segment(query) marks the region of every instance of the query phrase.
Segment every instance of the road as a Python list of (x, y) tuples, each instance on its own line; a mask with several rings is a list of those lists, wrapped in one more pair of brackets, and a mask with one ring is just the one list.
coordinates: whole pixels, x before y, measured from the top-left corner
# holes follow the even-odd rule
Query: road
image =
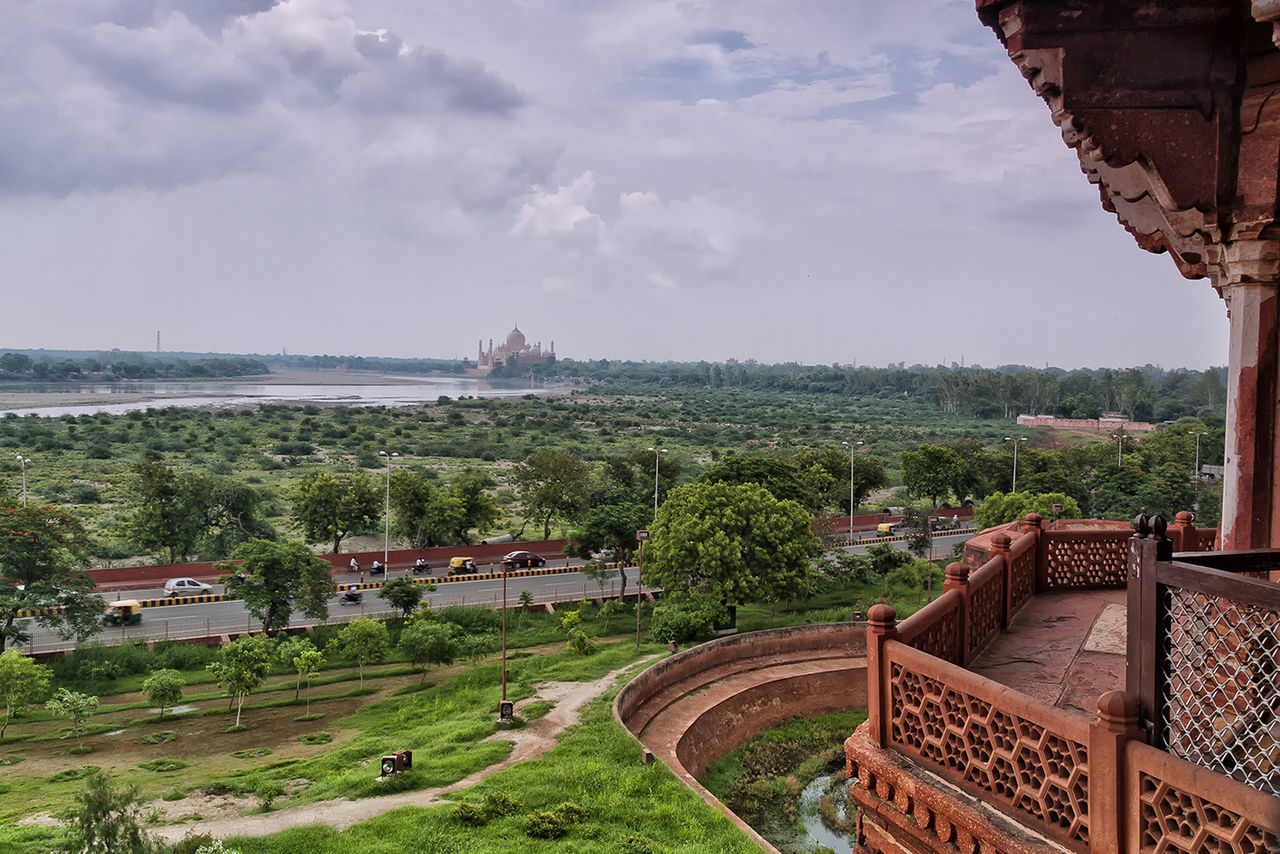
[[(154, 640), (204, 637), (256, 629), (260, 626), (246, 611), (241, 600), (169, 605), (144, 608), (141, 624), (108, 628), (94, 639), (109, 644), (141, 639)], [(576, 599), (586, 596), (618, 595), (619, 581), (616, 576), (602, 587), (579, 572), (573, 571), (548, 575), (510, 576), (507, 581), (508, 602), (515, 605), (522, 591), (528, 590), (535, 604)], [(451, 605), (478, 604), (494, 608), (501, 606), (502, 579), (475, 579), (442, 583), (424, 598), (433, 609)], [(336, 594), (329, 599), (330, 622), (342, 622), (361, 615), (386, 616), (394, 612), (374, 589), (366, 589), (360, 605), (343, 605)], [(74, 648), (74, 641), (63, 641), (43, 626), (31, 624), (32, 641), (20, 647), (29, 652), (47, 652)], [(947, 560), (954, 544), (969, 539), (971, 532), (934, 536), (934, 559)], [(145, 599), (164, 598), (162, 588), (153, 587), (102, 594), (105, 601), (126, 598)], [(897, 549), (906, 549), (902, 539), (885, 540), (872, 535), (845, 549), (849, 553), (865, 553), (867, 546), (886, 541)], [(357, 582), (359, 577), (350, 573), (337, 573), (334, 580), (341, 585)], [(303, 626), (316, 622), (296, 614), (290, 625)], [(635, 590), (636, 574), (634, 569), (628, 569), (628, 592)], [(569, 566), (564, 560), (548, 562), (548, 566)], [(404, 574), (393, 570), (392, 577)]]

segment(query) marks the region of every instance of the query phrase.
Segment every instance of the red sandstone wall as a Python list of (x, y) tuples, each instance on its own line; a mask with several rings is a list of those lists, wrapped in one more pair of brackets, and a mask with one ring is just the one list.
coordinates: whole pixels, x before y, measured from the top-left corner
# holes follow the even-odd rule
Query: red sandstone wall
[[(391, 550), (387, 559), (392, 569), (402, 569), (411, 565), (419, 555), (427, 560), (432, 568), (438, 570), (446, 565), (452, 556), (472, 556), (479, 567), (486, 568), (490, 562), (497, 564), (501, 557), (510, 551), (528, 550), (550, 559), (564, 558), (565, 540), (503, 543), (485, 545), (440, 547), (418, 550)], [(101, 568), (87, 571), (98, 587), (157, 586), (168, 578), (189, 576), (205, 581), (214, 581), (220, 575), (211, 561), (181, 564)], [(353, 557), (366, 568), (376, 559), (382, 560), (383, 550), (319, 555), (338, 571), (345, 570)]]

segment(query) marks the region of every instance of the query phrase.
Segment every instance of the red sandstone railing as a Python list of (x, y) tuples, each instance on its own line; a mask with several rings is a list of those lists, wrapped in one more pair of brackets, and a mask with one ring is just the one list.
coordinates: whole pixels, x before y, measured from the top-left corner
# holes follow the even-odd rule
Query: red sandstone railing
[[(870, 611), (868, 630), (868, 738), (873, 746), (897, 752), (1074, 851), (1176, 851), (1190, 853), (1280, 851), (1280, 800), (1250, 786), (1147, 744), (1136, 692), (1111, 692), (1101, 697), (1094, 721), (1047, 705), (963, 669), (1008, 623), (1032, 594), (1051, 590), (1126, 587), (1131, 570), (1129, 530), (1045, 531), (1037, 515), (1020, 522), (1017, 540), (1004, 531), (992, 535), (986, 560), (976, 570), (962, 564), (949, 565), (943, 595), (898, 625), (892, 608), (879, 604)], [(1265, 709), (1254, 708), (1252, 722), (1270, 724), (1271, 741), (1249, 743), (1254, 764), (1280, 780), (1280, 714), (1275, 677), (1280, 668), (1280, 642), (1275, 635), (1255, 636), (1252, 649), (1269, 653), (1266, 685), (1252, 671), (1256, 689), (1243, 693), (1269, 701)], [(1180, 514), (1165, 548), (1198, 548), (1213, 541), (1213, 532), (1194, 529), (1189, 514)], [(1146, 642), (1146, 692), (1153, 694), (1158, 645), (1154, 639)], [(885, 770), (866, 767), (870, 779), (887, 793), (894, 788), (881, 779)], [(1177, 565), (1165, 575), (1166, 585), (1190, 583)], [(1280, 615), (1280, 601), (1255, 594)], [(1216, 684), (1211, 693), (1221, 699), (1228, 685)], [(1229, 593), (1216, 582), (1201, 591)], [(1240, 640), (1239, 632), (1226, 632), (1223, 639)], [(1195, 691), (1183, 687), (1182, 699)]]

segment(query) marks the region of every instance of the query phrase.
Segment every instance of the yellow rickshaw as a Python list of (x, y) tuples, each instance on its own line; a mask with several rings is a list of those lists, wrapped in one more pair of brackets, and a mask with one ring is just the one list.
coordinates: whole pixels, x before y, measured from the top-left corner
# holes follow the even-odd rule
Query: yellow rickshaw
[(103, 619), (104, 623), (108, 625), (118, 625), (137, 624), (141, 622), (141, 614), (142, 608), (141, 603), (136, 600), (118, 600), (108, 604)]
[(472, 557), (454, 557), (450, 559), (448, 574), (450, 576), (457, 574), (465, 574), (475, 572), (477, 568)]

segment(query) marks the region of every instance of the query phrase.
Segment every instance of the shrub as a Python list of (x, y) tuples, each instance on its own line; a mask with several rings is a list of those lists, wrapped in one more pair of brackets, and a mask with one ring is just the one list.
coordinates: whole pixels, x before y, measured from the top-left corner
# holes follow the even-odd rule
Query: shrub
[(633, 834), (628, 834), (619, 841), (619, 851), (623, 854), (654, 854), (657, 850), (654, 844), (649, 838)]
[(187, 767), (187, 763), (181, 760), (162, 758), (157, 758), (138, 764), (138, 767), (155, 772), (166, 773), (180, 770)]
[(556, 812), (548, 811), (528, 814), (526, 818), (525, 831), (528, 836), (543, 839), (558, 839), (568, 835), (571, 823)]
[(155, 644), (155, 669), (190, 670), (202, 669), (216, 658), (217, 648), (175, 641), (162, 641)]
[(260, 800), (261, 809), (264, 811), (270, 810), (276, 798), (284, 793), (284, 789), (281, 783), (276, 780), (264, 780), (255, 788), (255, 793)]
[(319, 731), (303, 735), (299, 739), (302, 743), (311, 745), (326, 744), (332, 742), (332, 735), (326, 731)]
[(497, 792), (486, 795), (484, 809), (487, 817), (499, 817), (517, 814), (524, 810), (524, 804), (513, 798), (507, 792)]
[(672, 599), (655, 608), (650, 625), (650, 637), (662, 642), (674, 641), (681, 644), (706, 638), (713, 634), (715, 625), (722, 619), (724, 608), (717, 603), (704, 599)]
[(574, 824), (578, 823), (585, 819), (587, 814), (585, 809), (576, 803), (570, 802), (562, 802), (553, 810), (569, 823)]
[(190, 833), (178, 842), (174, 843), (169, 849), (169, 854), (195, 854), (207, 845), (211, 844), (215, 841), (211, 834), (205, 833)]
[(483, 808), (469, 803), (464, 802), (457, 805), (451, 812), (451, 817), (455, 820), (461, 823), (473, 826), (480, 826), (486, 823), (488, 819), (487, 813)]
[(501, 614), (497, 612), (481, 606), (471, 606), (451, 605), (440, 609), (435, 612), (439, 620), (457, 625), (469, 634), (479, 634), (499, 630), (501, 626)]

